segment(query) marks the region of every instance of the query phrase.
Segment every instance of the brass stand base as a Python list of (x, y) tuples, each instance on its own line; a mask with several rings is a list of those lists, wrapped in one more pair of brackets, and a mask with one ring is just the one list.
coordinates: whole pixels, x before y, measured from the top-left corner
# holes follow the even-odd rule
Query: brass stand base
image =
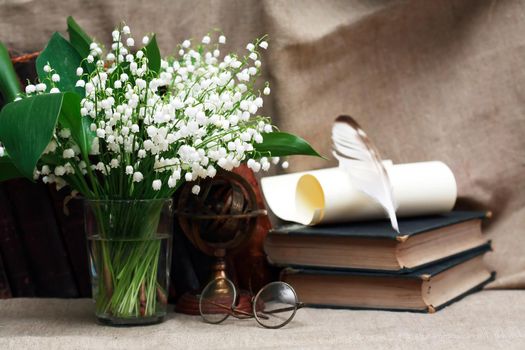
[(196, 292), (187, 292), (181, 296), (177, 302), (175, 306), (175, 312), (180, 313), (191, 315), (200, 315), (199, 308), (199, 299)]

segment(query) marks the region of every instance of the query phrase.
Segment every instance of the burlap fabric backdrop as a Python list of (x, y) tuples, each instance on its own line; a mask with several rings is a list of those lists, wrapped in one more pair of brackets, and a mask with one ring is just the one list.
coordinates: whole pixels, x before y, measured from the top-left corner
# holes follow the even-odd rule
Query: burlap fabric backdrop
[[(185, 37), (201, 38), (210, 28), (221, 28), (228, 37), (228, 49), (242, 50), (247, 41), (267, 32), (271, 38), (271, 46), (266, 55), (266, 73), (272, 84), (273, 94), (271, 106), (267, 103), (266, 110), (283, 129), (300, 134), (325, 154), (329, 155), (329, 132), (333, 118), (342, 112), (353, 115), (375, 141), (385, 157), (400, 162), (441, 159), (453, 169), (458, 182), (461, 207), (493, 210), (495, 218), (485, 227), (496, 251), (486, 260), (498, 271), (498, 278), (490, 288), (512, 288), (525, 286), (525, 35), (525, 2), (480, 0), (392, 1), (363, 0), (357, 1), (246, 1), (103, 1), (48, 1), (2, 0), (0, 4), (0, 39), (10, 47), (22, 52), (40, 50), (54, 30), (65, 30), (65, 17), (71, 13), (96, 38), (107, 42), (112, 27), (122, 19), (128, 21), (137, 37), (154, 30), (165, 55)], [(319, 160), (296, 158), (291, 165), (294, 170), (333, 165)]]

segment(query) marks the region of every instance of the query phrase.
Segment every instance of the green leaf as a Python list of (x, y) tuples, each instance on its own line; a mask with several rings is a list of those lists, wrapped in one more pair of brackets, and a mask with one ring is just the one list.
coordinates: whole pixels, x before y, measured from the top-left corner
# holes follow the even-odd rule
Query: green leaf
[(156, 37), (157, 36), (153, 35), (149, 42), (143, 49), (143, 50), (145, 54), (148, 59), (148, 67), (157, 74), (160, 72), (161, 62), (160, 50), (159, 49), (157, 44)]
[(56, 72), (60, 77), (60, 81), (56, 84), (61, 92), (71, 91), (79, 93), (82, 96), (84, 96), (84, 88), (74, 87), (78, 78), (76, 75), (76, 70), (81, 64), (81, 57), (72, 45), (57, 32), (55, 32), (48, 43), (46, 47), (38, 57), (36, 61), (36, 65), (37, 71), (40, 81), (44, 81), (48, 78), (48, 73), (44, 72), (43, 67), (48, 63)]
[(19, 171), (9, 157), (0, 157), (0, 182), (5, 181), (11, 179), (23, 177), (22, 173)]
[[(69, 40), (71, 44), (75, 49), (78, 53), (83, 60), (91, 53), (90, 46), (93, 40), (79, 25), (74, 19), (73, 17), (69, 16), (67, 19), (68, 32), (69, 36)], [(88, 72), (92, 72), (95, 67), (94, 63), (89, 63), (85, 60), (83, 65), (87, 70)]]
[(7, 104), (0, 113), (0, 142), (2, 142), (13, 163), (22, 175), (29, 179), (33, 179), (33, 172), (38, 160), (47, 146), (52, 137), (60, 112), (64, 96), (64, 93), (58, 94), (47, 94), (37, 95)]
[(263, 142), (254, 145), (256, 151), (262, 153), (270, 153), (271, 156), (278, 157), (296, 155), (304, 155), (322, 157), (319, 153), (315, 151), (307, 141), (295, 135), (282, 132), (273, 132), (271, 133), (263, 133)]
[(0, 41), (0, 92), (3, 96), (6, 102), (10, 102), (14, 100), (21, 91), (20, 84), (7, 49)]
[(90, 44), (94, 41), (90, 37), (77, 23), (71, 15), (67, 19), (67, 24), (68, 28), (67, 29), (71, 45), (73, 46), (80, 56), (84, 58), (88, 56), (90, 52)]
[(70, 129), (72, 138), (79, 147), (83, 155), (87, 157), (91, 148), (92, 142), (95, 134), (90, 129), (90, 121), (86, 118), (82, 117), (80, 113), (80, 106), (81, 98), (77, 94), (68, 92), (69, 93), (65, 93), (59, 118), (59, 122), (62, 127)]

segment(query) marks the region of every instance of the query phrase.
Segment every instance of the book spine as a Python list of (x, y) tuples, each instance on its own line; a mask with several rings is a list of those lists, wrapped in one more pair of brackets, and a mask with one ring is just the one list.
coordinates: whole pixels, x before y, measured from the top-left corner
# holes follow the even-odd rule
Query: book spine
[(11, 180), (6, 188), (9, 200), (12, 205), (22, 241), (25, 247), (30, 268), (33, 273), (37, 297), (78, 297), (79, 295), (72, 272), (56, 221), (47, 188), (43, 183), (32, 183), (24, 179)]
[(10, 282), (11, 292), (14, 297), (32, 297), (36, 295), (35, 291), (35, 287), (22, 241), (17, 230), (16, 224), (12, 209), (4, 188), (14, 181), (12, 180), (0, 185), (0, 252), (3, 258), (4, 267), (7, 277)]
[(89, 270), (89, 264), (87, 242), (84, 232), (84, 225), (83, 204), (80, 199), (71, 199), (65, 204), (70, 189), (64, 189), (58, 192), (54, 186), (48, 186), (49, 193), (52, 200), (53, 207), (57, 220), (70, 264), (74, 273), (74, 277), (79, 293), (80, 297), (91, 297), (91, 288)]

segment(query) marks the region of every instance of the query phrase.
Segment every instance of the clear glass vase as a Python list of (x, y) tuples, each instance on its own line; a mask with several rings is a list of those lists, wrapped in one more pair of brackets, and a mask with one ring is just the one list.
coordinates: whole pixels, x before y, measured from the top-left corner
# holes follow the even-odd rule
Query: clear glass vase
[(96, 305), (96, 315), (100, 323), (117, 326), (145, 325), (161, 322), (166, 314), (169, 282), (169, 270), (171, 265), (172, 225), (173, 216), (171, 199), (155, 199), (151, 200), (85, 200), (85, 229), (87, 236), (90, 260), (90, 268), (93, 298)]

